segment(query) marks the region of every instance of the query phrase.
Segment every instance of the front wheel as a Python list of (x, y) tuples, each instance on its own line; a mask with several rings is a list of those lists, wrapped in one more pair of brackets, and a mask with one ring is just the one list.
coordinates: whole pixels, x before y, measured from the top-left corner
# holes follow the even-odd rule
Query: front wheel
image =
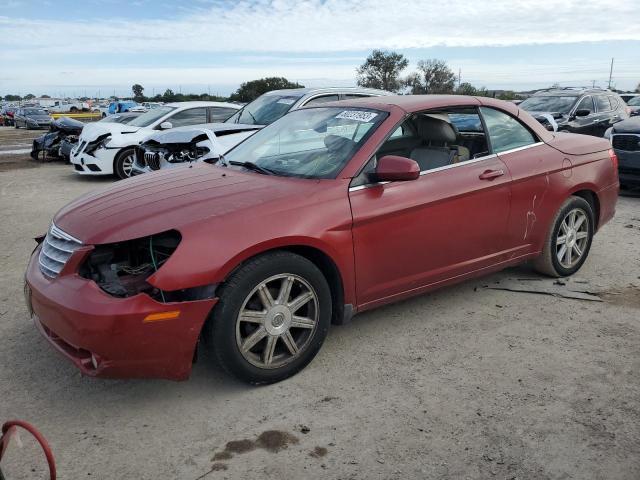
[(219, 364), (229, 373), (248, 383), (263, 384), (278, 382), (295, 374), (306, 366), (317, 354), (327, 334), (331, 318), (332, 305), (330, 290), (324, 275), (312, 262), (301, 256), (288, 252), (273, 252), (251, 260), (236, 271), (222, 287), (217, 304), (203, 334), (204, 338), (214, 349)]
[(562, 205), (556, 215), (544, 246), (542, 255), (534, 261), (534, 268), (541, 273), (554, 277), (560, 277), (569, 276), (578, 271), (586, 260), (590, 249), (594, 232), (594, 214), (591, 205), (581, 197), (571, 196)]
[(127, 148), (118, 153), (115, 158), (114, 163), (114, 172), (117, 177), (121, 179), (125, 179), (131, 177), (132, 175), (135, 158), (135, 150), (131, 148)]

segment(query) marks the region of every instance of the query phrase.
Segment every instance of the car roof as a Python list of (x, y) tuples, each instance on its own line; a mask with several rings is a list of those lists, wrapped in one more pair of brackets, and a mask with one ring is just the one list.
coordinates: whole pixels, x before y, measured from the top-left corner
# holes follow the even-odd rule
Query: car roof
[(165, 104), (164, 106), (167, 106), (179, 108), (207, 107), (221, 107), (232, 108), (237, 110), (242, 108), (236, 104), (225, 102), (201, 101), (186, 101), (184, 102), (174, 102)]
[(532, 96), (573, 96), (577, 97), (586, 94), (615, 94), (617, 93), (610, 90), (595, 88), (586, 88), (567, 87), (565, 88), (555, 88), (540, 90), (534, 93)]
[(306, 96), (326, 93), (343, 94), (357, 94), (359, 93), (380, 96), (384, 96), (393, 95), (393, 93), (386, 91), (377, 89), (361, 87), (307, 87), (303, 88), (298, 88), (274, 90), (267, 92), (263, 95), (272, 95), (276, 94), (283, 95), (289, 94), (301, 97)]
[[(396, 107), (406, 111), (411, 112), (451, 106), (460, 106), (467, 105), (478, 106), (484, 104), (498, 103), (503, 106), (508, 105), (515, 108), (515, 105), (508, 102), (483, 97), (483, 102), (480, 101), (478, 97), (459, 95), (387, 95), (378, 97), (366, 97), (359, 99), (352, 99), (335, 102), (330, 102), (309, 106), (304, 108), (314, 108), (328, 106), (348, 106), (361, 107), (389, 111)], [(484, 103), (485, 99), (489, 103)]]

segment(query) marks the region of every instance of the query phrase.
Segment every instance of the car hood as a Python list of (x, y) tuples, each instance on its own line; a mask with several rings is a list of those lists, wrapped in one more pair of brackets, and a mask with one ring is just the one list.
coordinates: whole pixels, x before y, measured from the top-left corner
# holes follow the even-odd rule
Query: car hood
[[(107, 133), (114, 135), (115, 134), (131, 134), (139, 131), (141, 127), (134, 127), (126, 124), (103, 122), (97, 122), (95, 123), (89, 123), (83, 128), (81, 136), (82, 139), (90, 142)], [(149, 131), (150, 134), (153, 131)]]
[(84, 195), (61, 209), (54, 218), (55, 225), (86, 244), (110, 243), (138, 238), (172, 229), (182, 231), (191, 225), (204, 220), (236, 215), (242, 212), (243, 218), (249, 223), (275, 201), (290, 206), (299, 203), (301, 199), (313, 197), (314, 189), (319, 188), (320, 181), (271, 176), (200, 163), (196, 163), (182, 167), (150, 173), (119, 182), (111, 187)]
[(618, 122), (613, 125), (613, 133), (633, 133), (640, 134), (640, 117), (633, 117), (619, 122)]
[(37, 121), (51, 120), (51, 117), (48, 115), (29, 115), (25, 117), (28, 118), (26, 119)]

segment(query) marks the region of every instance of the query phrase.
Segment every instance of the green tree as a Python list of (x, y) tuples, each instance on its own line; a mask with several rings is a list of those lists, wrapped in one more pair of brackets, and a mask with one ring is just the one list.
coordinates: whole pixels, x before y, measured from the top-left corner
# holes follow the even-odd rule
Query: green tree
[(400, 75), (403, 70), (407, 67), (409, 62), (402, 54), (380, 50), (374, 50), (361, 66), (356, 69), (357, 73), (357, 84), (362, 87), (375, 88), (393, 92), (398, 92), (403, 85)]
[(463, 82), (456, 88), (455, 92), (456, 94), (463, 95), (476, 96), (478, 92), (478, 89), (471, 84), (467, 82)]
[(21, 97), (22, 96), (9, 94), (4, 96), (4, 100), (7, 101), (19, 101), (23, 98)]
[(232, 101), (249, 102), (269, 91), (281, 89), (303, 88), (303, 85), (296, 82), (291, 82), (283, 77), (268, 77), (260, 79), (242, 83), (238, 89), (228, 98)]
[(405, 84), (409, 89), (412, 94), (449, 94), (454, 92), (456, 76), (444, 60), (430, 59), (425, 61), (419, 61), (417, 66), (418, 70), (406, 78)]
[(41, 98), (52, 98), (48, 95), (44, 94), (45, 95), (41, 95)]
[(143, 93), (144, 89), (141, 85), (136, 83), (131, 87), (134, 99), (134, 100), (139, 101), (143, 101), (144, 97)]
[(176, 101), (176, 94), (170, 89), (166, 89), (163, 95), (162, 96), (162, 101), (168, 102), (172, 102)]
[(26, 100), (30, 100), (36, 98), (34, 94), (28, 93), (30, 94), (25, 95), (24, 98)]

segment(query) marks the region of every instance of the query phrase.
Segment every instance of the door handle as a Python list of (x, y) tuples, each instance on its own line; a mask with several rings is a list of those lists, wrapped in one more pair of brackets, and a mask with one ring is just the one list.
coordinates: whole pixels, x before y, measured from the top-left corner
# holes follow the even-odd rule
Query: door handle
[(499, 177), (504, 175), (504, 171), (502, 170), (486, 170), (481, 174), (479, 175), (479, 179), (484, 180), (492, 180)]

